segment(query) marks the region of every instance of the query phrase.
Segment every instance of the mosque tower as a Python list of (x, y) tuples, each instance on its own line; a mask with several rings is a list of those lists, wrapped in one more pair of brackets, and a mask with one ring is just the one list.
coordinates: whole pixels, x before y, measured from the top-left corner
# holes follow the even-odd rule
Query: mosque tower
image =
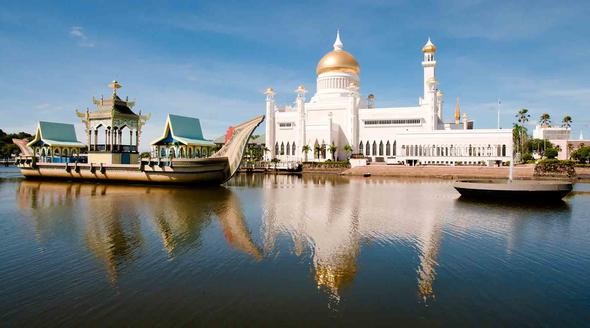
[(275, 108), (274, 97), (275, 93), (273, 89), (269, 87), (265, 92), (266, 98), (266, 119), (265, 142), (266, 146), (269, 150), (268, 154), (266, 155), (268, 160), (274, 159), (277, 155), (275, 149)]
[(423, 46), (422, 51), (424, 56), (422, 64), (424, 71), (424, 92), (421, 104), (428, 105), (428, 109), (431, 111), (430, 120), (431, 129), (434, 130), (438, 128), (439, 116), (443, 114), (439, 109), (439, 101), (436, 97), (440, 95), (437, 86), (438, 82), (436, 78), (435, 67), (436, 69), (436, 61), (435, 59), (436, 47), (428, 37), (427, 43)]

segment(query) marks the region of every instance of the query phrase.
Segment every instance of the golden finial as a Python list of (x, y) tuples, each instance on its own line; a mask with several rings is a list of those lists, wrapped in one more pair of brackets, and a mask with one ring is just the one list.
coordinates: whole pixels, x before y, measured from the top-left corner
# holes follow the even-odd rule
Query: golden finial
[(114, 80), (107, 86), (112, 89), (113, 89), (113, 95), (116, 95), (118, 89), (122, 87), (122, 85), (117, 82), (119, 81)]

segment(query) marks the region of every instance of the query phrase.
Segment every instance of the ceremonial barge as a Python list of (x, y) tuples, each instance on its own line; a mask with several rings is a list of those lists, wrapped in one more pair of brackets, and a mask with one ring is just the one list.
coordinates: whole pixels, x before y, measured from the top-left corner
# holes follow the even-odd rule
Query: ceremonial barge
[(84, 180), (163, 184), (205, 184), (209, 185), (222, 184), (231, 178), (238, 170), (250, 136), (263, 120), (265, 116), (259, 116), (228, 129), (224, 144), (220, 149), (210, 140), (204, 139), (199, 119), (172, 114), (168, 115), (162, 136), (152, 142), (149, 156), (140, 156), (139, 149), (142, 127), (151, 116), (133, 112), (134, 102), (118, 97), (117, 90), (122, 87), (116, 80), (109, 85), (113, 89), (112, 96), (108, 99), (93, 99), (96, 110), (75, 111), (84, 124), (87, 145), (77, 140), (74, 125), (70, 124), (50, 122), (39, 122), (33, 140), (12, 140), (22, 150), (15, 163), (26, 178), (43, 178), (67, 180)]

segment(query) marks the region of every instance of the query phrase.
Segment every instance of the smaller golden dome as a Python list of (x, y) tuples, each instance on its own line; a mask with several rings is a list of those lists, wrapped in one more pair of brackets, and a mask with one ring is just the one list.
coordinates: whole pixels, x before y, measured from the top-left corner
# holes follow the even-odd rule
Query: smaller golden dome
[(427, 43), (423, 46), (422, 51), (422, 52), (427, 53), (432, 53), (436, 52), (437, 48), (431, 41), (429, 37)]

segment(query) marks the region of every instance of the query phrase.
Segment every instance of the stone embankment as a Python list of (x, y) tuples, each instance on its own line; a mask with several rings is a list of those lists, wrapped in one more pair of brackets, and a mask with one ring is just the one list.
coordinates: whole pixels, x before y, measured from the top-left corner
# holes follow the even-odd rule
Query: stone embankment
[[(344, 175), (359, 176), (367, 174), (374, 176), (407, 177), (426, 177), (450, 179), (490, 178), (507, 178), (509, 173), (509, 167), (459, 166), (414, 166), (416, 167), (393, 165), (367, 165), (369, 166), (357, 167), (348, 169), (341, 173)], [(513, 174), (514, 178), (519, 179), (534, 179), (534, 165), (517, 165), (514, 169)], [(576, 168), (577, 178), (584, 179), (590, 179), (590, 168)]]

